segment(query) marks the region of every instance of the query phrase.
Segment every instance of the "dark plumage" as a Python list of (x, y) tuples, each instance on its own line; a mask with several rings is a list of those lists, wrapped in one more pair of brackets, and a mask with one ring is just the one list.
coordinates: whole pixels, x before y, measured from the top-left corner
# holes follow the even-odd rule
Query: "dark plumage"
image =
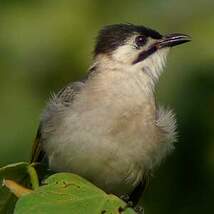
[(116, 24), (114, 25), (109, 25), (103, 28), (99, 33), (97, 38), (97, 42), (94, 53), (96, 57), (96, 55), (102, 53), (109, 53), (125, 43), (125, 42), (132, 34), (137, 33), (144, 36), (153, 38), (154, 39), (161, 39), (162, 35), (156, 31), (146, 27), (130, 24)]

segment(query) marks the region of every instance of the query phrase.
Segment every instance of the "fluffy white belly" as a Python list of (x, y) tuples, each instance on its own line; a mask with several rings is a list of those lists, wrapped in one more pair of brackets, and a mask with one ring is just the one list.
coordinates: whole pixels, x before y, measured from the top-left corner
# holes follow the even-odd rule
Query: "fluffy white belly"
[(131, 193), (135, 186), (141, 181), (143, 174), (143, 167), (137, 164), (133, 158), (119, 151), (113, 151), (108, 148), (101, 147), (91, 148), (89, 151), (86, 144), (85, 148), (82, 144), (78, 149), (77, 147), (73, 153), (68, 146), (67, 150), (71, 152), (54, 152), (49, 156), (49, 160), (50, 168), (57, 171), (67, 171), (75, 173), (81, 175), (107, 192), (112, 193), (119, 195), (126, 193)]
[[(145, 169), (149, 164), (150, 155), (153, 145), (157, 143), (152, 136), (157, 135), (153, 133), (155, 131), (154, 123), (148, 122), (137, 124), (140, 119), (140, 114), (138, 119), (133, 115), (128, 115), (112, 120), (103, 120), (102, 115), (98, 115), (96, 110), (96, 115), (98, 118), (92, 120), (93, 112), (85, 113), (82, 116), (73, 114), (69, 119), (68, 115), (64, 120), (57, 124), (57, 126), (52, 134), (48, 134), (48, 138), (44, 142), (44, 149), (48, 156), (50, 168), (57, 171), (69, 171), (81, 175), (106, 191), (119, 195), (126, 193), (130, 193), (142, 179)], [(144, 128), (142, 126), (149, 126), (145, 129), (151, 131), (143, 133)], [(153, 141), (151, 145), (147, 146), (149, 141)], [(128, 118), (132, 116), (132, 121)], [(79, 121), (80, 122), (73, 123), (73, 121)], [(80, 118), (78, 120), (74, 117)]]

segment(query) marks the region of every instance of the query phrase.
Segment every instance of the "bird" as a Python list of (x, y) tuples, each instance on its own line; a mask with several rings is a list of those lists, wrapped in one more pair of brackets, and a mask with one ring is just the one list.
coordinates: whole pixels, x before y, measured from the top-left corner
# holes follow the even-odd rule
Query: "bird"
[(79, 175), (87, 179), (106, 192), (120, 196), (126, 194), (139, 200), (149, 176), (165, 157), (174, 150), (174, 143), (177, 139), (176, 119), (173, 110), (158, 105), (156, 99), (156, 87), (164, 70), (168, 54), (172, 47), (191, 41), (191, 37), (185, 34), (177, 33), (162, 35), (157, 31), (143, 25), (125, 24), (113, 24), (102, 27), (97, 36), (91, 65), (88, 70), (86, 77), (79, 81), (71, 82), (52, 96), (41, 114), (40, 123), (35, 141), (33, 145), (31, 162), (47, 162), (49, 168), (56, 172), (71, 172)]

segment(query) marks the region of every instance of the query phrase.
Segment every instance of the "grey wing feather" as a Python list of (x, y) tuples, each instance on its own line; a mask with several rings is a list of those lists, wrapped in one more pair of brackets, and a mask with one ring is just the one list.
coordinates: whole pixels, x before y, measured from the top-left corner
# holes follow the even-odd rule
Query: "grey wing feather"
[(71, 103), (72, 103), (74, 96), (81, 90), (84, 85), (84, 82), (73, 82), (71, 83), (70, 83), (65, 87), (59, 91), (56, 95), (56, 98), (61, 101), (60, 102), (66, 106), (67, 106)]
[(89, 68), (88, 73), (85, 79), (81, 80), (83, 81), (73, 82), (69, 83), (66, 87), (63, 88), (57, 93), (56, 98), (60, 100), (66, 107), (68, 105), (73, 102), (72, 101), (75, 95), (81, 90), (85, 83), (89, 78), (93, 77), (93, 76), (96, 72), (96, 63)]
[[(59, 103), (59, 104), (64, 106), (65, 107), (69, 107), (73, 100), (76, 94), (78, 94), (83, 87), (84, 87), (85, 83), (87, 80), (88, 79), (93, 76), (93, 75), (96, 71), (96, 65), (94, 64), (89, 69), (87, 77), (81, 81), (76, 82), (72, 82), (70, 83), (59, 91), (56, 95), (54, 95), (52, 102)], [(42, 136), (41, 132), (42, 126), (42, 122), (40, 122), (40, 124), (39, 129), (38, 129), (36, 138), (33, 144), (31, 159), (31, 162), (40, 162), (44, 159), (45, 155), (44, 151), (42, 149)], [(55, 110), (50, 107), (54, 105), (48, 105), (46, 110), (49, 112), (45, 117), (48, 119), (53, 118), (55, 115)]]
[[(70, 83), (65, 87), (58, 92), (54, 97), (54, 102), (56, 101), (63, 105), (63, 106), (67, 107), (72, 103), (73, 99), (77, 93), (81, 90), (84, 85), (84, 82), (74, 82)], [(39, 130), (38, 128), (36, 139), (34, 140), (31, 157), (31, 162), (40, 162), (44, 159), (45, 155), (45, 154), (42, 149), (42, 145), (41, 126), (42, 123), (40, 123)], [(51, 117), (54, 117), (54, 114), (52, 114)]]

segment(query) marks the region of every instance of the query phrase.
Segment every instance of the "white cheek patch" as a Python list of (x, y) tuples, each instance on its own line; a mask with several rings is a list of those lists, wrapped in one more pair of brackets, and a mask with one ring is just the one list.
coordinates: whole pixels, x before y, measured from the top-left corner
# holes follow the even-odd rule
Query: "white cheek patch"
[(138, 55), (140, 50), (136, 50), (138, 49), (134, 46), (135, 42), (135, 38), (137, 34), (136, 34), (126, 41), (124, 45), (122, 45), (115, 50), (112, 54), (113, 59), (120, 63), (128, 65), (131, 65), (134, 60)]
[(134, 54), (136, 50), (135, 47), (129, 44), (121, 46), (114, 51), (112, 55), (112, 56), (114, 59), (115, 60), (122, 63), (131, 64), (131, 63), (135, 58), (137, 56), (138, 52), (135, 53), (137, 54)]

